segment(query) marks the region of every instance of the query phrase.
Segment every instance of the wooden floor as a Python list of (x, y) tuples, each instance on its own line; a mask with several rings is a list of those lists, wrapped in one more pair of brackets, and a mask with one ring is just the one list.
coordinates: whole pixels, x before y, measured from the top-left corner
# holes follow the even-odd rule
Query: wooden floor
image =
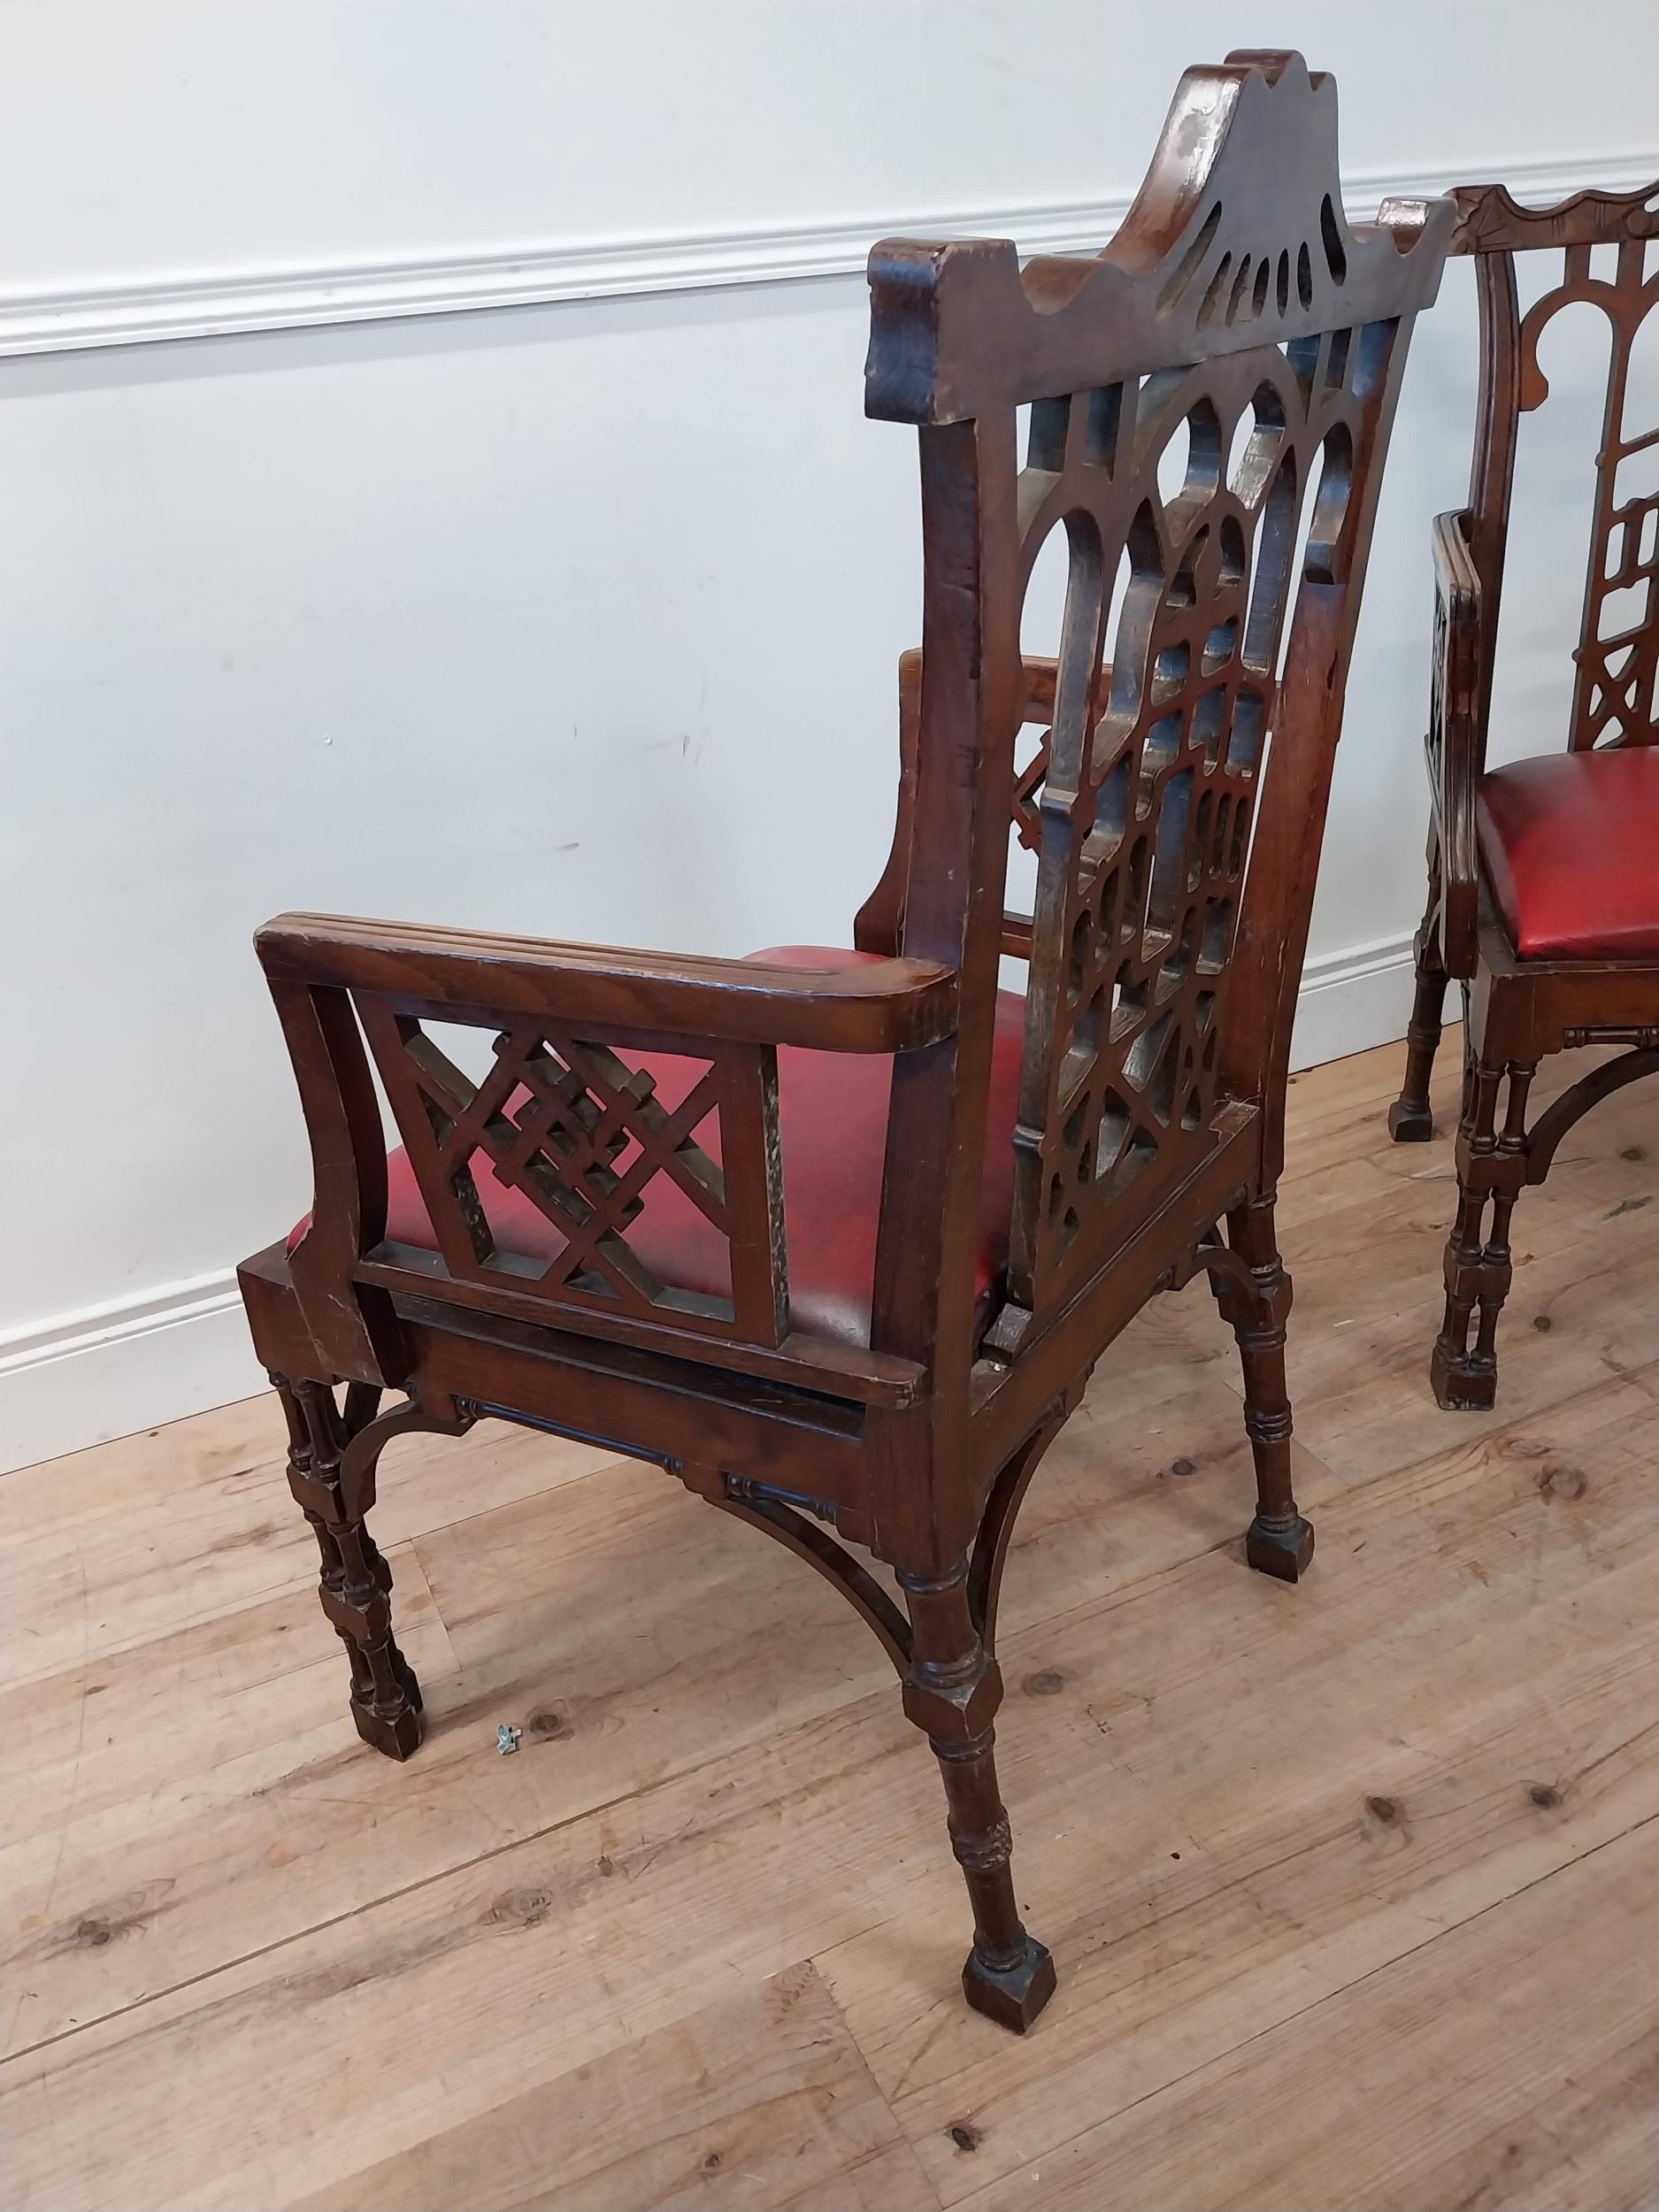
[[(1247, 1572), (1239, 1552), (1249, 1488), (1233, 1351), (1201, 1283), (1150, 1310), (1109, 1356), (1028, 1502), (1004, 1591), (1002, 1761), (1023, 1903), (1059, 1963), (1059, 1995), (1024, 2043), (966, 2012), (956, 1986), (967, 1924), (936, 1776), (865, 1631), (818, 1580), (655, 1471), (503, 1426), (394, 1447), (375, 1518), (433, 1726), (404, 1769), (360, 1747), (345, 1713), (343, 1660), (314, 1600), (315, 1547), (285, 1488), (275, 1405), (265, 1397), (7, 1478), (4, 1483), (4, 2201), (8, 2212), (140, 2208), (851, 2207), (1525, 2208), (1647, 2208), (1655, 2200), (1655, 1263), (1659, 1139), (1652, 1085), (1628, 1089), (1568, 1137), (1546, 1189), (1522, 1197), (1498, 1412), (1440, 1415), (1425, 1382), (1451, 1194), (1449, 1141), (1396, 1150), (1380, 1130), (1399, 1056), (1392, 1048), (1299, 1079), (1280, 1222), (1298, 1292), (1291, 1342), (1302, 1499), (1320, 1532), (1311, 1579), (1293, 1590)], [(495, 1754), (500, 1721), (525, 1730), (516, 1755)]]

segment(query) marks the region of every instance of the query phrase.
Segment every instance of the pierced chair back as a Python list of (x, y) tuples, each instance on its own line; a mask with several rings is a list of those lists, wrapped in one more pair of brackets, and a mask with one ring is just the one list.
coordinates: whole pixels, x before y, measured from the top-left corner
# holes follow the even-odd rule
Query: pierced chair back
[[(1639, 334), (1659, 301), (1659, 180), (1636, 193), (1584, 193), (1558, 209), (1540, 212), (1518, 206), (1502, 185), (1460, 188), (1452, 195), (1460, 212), (1451, 252), (1476, 258), (1481, 336), (1480, 421), (1471, 479), (1467, 536), (1482, 589), (1482, 720), (1488, 709), (1520, 418), (1540, 408), (1550, 394), (1538, 351), (1544, 332), (1565, 307), (1587, 302), (1606, 315), (1609, 338), (1603, 419), (1594, 462), (1595, 485), (1568, 744), (1573, 749), (1659, 742), (1655, 680), (1659, 653), (1659, 420), (1647, 420), (1654, 396), (1632, 388), (1632, 370)], [(1560, 254), (1561, 277), (1520, 314), (1517, 254), (1549, 251)]]
[[(1241, 53), (1183, 81), (1147, 182), (1120, 231), (1098, 259), (1018, 259), (1008, 242), (884, 246), (874, 254), (868, 411), (920, 426), (926, 571), (925, 649), (903, 672), (909, 749), (895, 862), (861, 920), (861, 941), (964, 967), (962, 1061), (938, 1071), (928, 1110), (943, 1121), (947, 1084), (983, 1087), (972, 1054), (1001, 952), (1029, 963), (1007, 1301), (986, 1342), (1009, 1357), (1100, 1274), (1255, 1106), (1273, 1156), (1325, 799), (1381, 470), (1413, 315), (1434, 297), (1449, 211), (1443, 203), (1390, 202), (1374, 226), (1349, 227), (1339, 196), (1335, 85), (1293, 56)], [(1062, 534), (1068, 571), (1056, 652), (1024, 657), (1020, 618), (1040, 553)], [(1016, 840), (1037, 853), (1034, 912), (1003, 914), (1010, 816)]]
[[(1459, 212), (1450, 252), (1475, 258), (1479, 322), (1479, 394), (1468, 508), (1436, 520), (1437, 592), (1428, 744), (1440, 895), (1431, 899), (1430, 922), (1448, 973), (1467, 979), (1476, 972), (1479, 906), (1473, 787), (1485, 768), (1516, 463), (1524, 417), (1543, 408), (1551, 388), (1538, 358), (1541, 337), (1563, 310), (1584, 303), (1601, 309), (1609, 325), (1608, 369), (1584, 586), (1567, 748), (1574, 752), (1659, 742), (1659, 420), (1632, 375), (1639, 336), (1659, 300), (1659, 181), (1624, 194), (1587, 190), (1549, 210), (1521, 207), (1501, 183), (1460, 188), (1451, 195)], [(1537, 252), (1558, 257), (1560, 273), (1522, 312), (1517, 256)]]

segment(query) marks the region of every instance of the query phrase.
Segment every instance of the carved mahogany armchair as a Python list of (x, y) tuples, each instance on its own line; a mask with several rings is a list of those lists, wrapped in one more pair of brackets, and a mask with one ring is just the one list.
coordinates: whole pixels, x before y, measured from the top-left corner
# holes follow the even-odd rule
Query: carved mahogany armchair
[[(1476, 257), (1481, 341), (1480, 394), (1469, 507), (1433, 523), (1436, 595), (1428, 764), (1432, 799), (1427, 912), (1416, 941), (1417, 986), (1403, 1090), (1388, 1115), (1396, 1141), (1432, 1136), (1428, 1087), (1449, 977), (1459, 982), (1464, 1006), (1464, 1087), (1456, 1144), (1459, 1204), (1445, 1252), (1446, 1310), (1430, 1365), (1435, 1398), (1445, 1409), (1487, 1409), (1495, 1402), (1497, 1320), (1511, 1284), (1510, 1219), (1522, 1188), (1543, 1182), (1563, 1135), (1594, 1102), (1659, 1066), (1659, 419), (1649, 420), (1629, 378), (1636, 335), (1659, 298), (1659, 182), (1626, 196), (1587, 191), (1549, 211), (1522, 209), (1501, 185), (1458, 189), (1453, 252)], [(1486, 765), (1496, 639), (1519, 421), (1548, 396), (1537, 351), (1541, 333), (1563, 308), (1584, 301), (1601, 307), (1610, 326), (1609, 364), (1567, 750), (1487, 772)], [(1580, 1079), (1527, 1127), (1527, 1090), (1544, 1055), (1596, 1041), (1632, 1048)], [(1515, 256), (1536, 250), (1561, 254), (1561, 276), (1522, 315)]]
[[(1102, 256), (1020, 263), (1010, 242), (886, 242), (873, 250), (867, 411), (918, 428), (925, 554), (923, 646), (902, 667), (902, 789), (893, 857), (847, 951), (795, 948), (735, 961), (626, 952), (372, 921), (285, 916), (257, 941), (290, 1048), (315, 1157), (314, 1207), (296, 1235), (247, 1263), (241, 1278), (256, 1341), (288, 1415), (293, 1491), (319, 1540), (323, 1610), (345, 1640), (359, 1733), (397, 1758), (420, 1740), (420, 1692), (392, 1636), (389, 1576), (365, 1527), (385, 1445), (404, 1432), (514, 1420), (657, 1462), (722, 1511), (778, 1540), (837, 1586), (881, 1642), (939, 1761), (975, 1926), (963, 1981), (972, 2006), (1023, 2031), (1053, 1990), (1050, 1955), (1021, 1925), (993, 1755), (998, 1586), (1025, 1489), (1104, 1348), (1153, 1294), (1206, 1271), (1240, 1344), (1259, 1493), (1249, 1563), (1294, 1580), (1313, 1547), (1292, 1494), (1284, 1345), (1290, 1293), (1273, 1234), (1288, 1038), (1378, 484), (1413, 317), (1436, 295), (1450, 206), (1394, 202), (1375, 227), (1349, 229), (1338, 196), (1335, 85), (1290, 54), (1242, 54), (1184, 78), (1143, 192)], [(1022, 660), (1019, 611), (1037, 549), (1057, 530), (1070, 551), (1059, 655)], [(1039, 852), (1034, 913), (1004, 914), (1010, 827)], [(492, 1036), (481, 1075), (464, 1073), (432, 1033), (442, 1025)], [(998, 988), (1003, 954), (1029, 964), (1024, 996)], [(388, 1161), (373, 1068), (403, 1140)], [(1183, 473), (1160, 491), (1159, 462), (1179, 445)]]

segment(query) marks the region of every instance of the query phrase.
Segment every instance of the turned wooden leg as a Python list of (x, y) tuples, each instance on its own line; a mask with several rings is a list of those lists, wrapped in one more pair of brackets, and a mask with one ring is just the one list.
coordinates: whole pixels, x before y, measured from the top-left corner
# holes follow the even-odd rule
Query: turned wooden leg
[(1388, 1110), (1387, 1125), (1391, 1136), (1398, 1142), (1427, 1141), (1433, 1134), (1429, 1088), (1436, 1053), (1442, 1035), (1442, 1017), (1448, 977), (1440, 957), (1434, 927), (1434, 895), (1432, 883), (1429, 910), (1414, 940), (1416, 982), (1413, 1009), (1407, 1033), (1407, 1067), (1402, 1092)]
[[(1512, 1282), (1509, 1220), (1526, 1171), (1525, 1107), (1536, 1063), (1490, 1063), (1479, 1057), (1467, 1070), (1463, 1115), (1456, 1140), (1459, 1204), (1445, 1252), (1446, 1311), (1431, 1359), (1431, 1382), (1438, 1403), (1445, 1409), (1487, 1409), (1494, 1404), (1496, 1382), (1495, 1338), (1498, 1318)], [(1500, 1090), (1508, 1082), (1502, 1127), (1498, 1121)]]
[(411, 1755), (422, 1740), (421, 1696), (416, 1676), (392, 1637), (390, 1605), (391, 1573), (360, 1517), (350, 1517), (343, 1499), (340, 1462), (349, 1436), (332, 1391), (321, 1383), (272, 1376), (289, 1428), (289, 1487), (317, 1536), (321, 1559), (319, 1594), (322, 1609), (345, 1644), (350, 1671), (350, 1706), (359, 1736), (386, 1755), (402, 1761)]
[(1002, 1694), (1002, 1676), (972, 1617), (967, 1562), (941, 1578), (900, 1572), (912, 1626), (912, 1652), (903, 1693), (906, 1713), (928, 1735), (943, 1778), (952, 1849), (962, 1868), (974, 1913), (974, 1942), (962, 1973), (969, 2005), (1015, 2032), (1025, 2032), (1053, 1993), (1056, 1979), (1050, 1953), (1026, 1932), (1018, 1910), (1011, 1876), (1011, 1836), (995, 1770), (993, 1720)]
[(1286, 1322), (1292, 1302), (1292, 1286), (1276, 1246), (1274, 1194), (1269, 1193), (1227, 1216), (1228, 1244), (1248, 1265), (1250, 1289), (1225, 1279), (1217, 1292), (1223, 1313), (1232, 1325), (1240, 1350), (1244, 1386), (1246, 1429), (1251, 1444), (1256, 1479), (1257, 1507), (1246, 1537), (1246, 1558), (1251, 1568), (1294, 1583), (1309, 1569), (1314, 1548), (1314, 1529), (1299, 1512), (1293, 1493), (1291, 1460), (1292, 1414), (1286, 1374)]

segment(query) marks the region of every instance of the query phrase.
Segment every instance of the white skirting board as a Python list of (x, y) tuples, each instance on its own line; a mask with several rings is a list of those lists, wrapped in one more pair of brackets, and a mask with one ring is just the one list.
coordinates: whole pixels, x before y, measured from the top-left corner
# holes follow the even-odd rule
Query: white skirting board
[[(22, 1326), (0, 1336), (0, 1473), (248, 1397), (265, 1386), (265, 1378), (251, 1353), (232, 1271), (227, 1269)], [(1293, 1046), (1292, 1068), (1307, 1069), (1403, 1035), (1412, 992), (1409, 940), (1387, 940), (1307, 963)]]
[(265, 1388), (265, 1377), (251, 1351), (233, 1270), (227, 1269), (50, 1318), (0, 1335), (0, 1473), (234, 1402)]
[(1296, 1072), (1350, 1056), (1389, 1041), (1403, 1040), (1409, 1017), (1414, 984), (1412, 940), (1408, 934), (1379, 940), (1305, 960), (1292, 1042), (1290, 1070)]

